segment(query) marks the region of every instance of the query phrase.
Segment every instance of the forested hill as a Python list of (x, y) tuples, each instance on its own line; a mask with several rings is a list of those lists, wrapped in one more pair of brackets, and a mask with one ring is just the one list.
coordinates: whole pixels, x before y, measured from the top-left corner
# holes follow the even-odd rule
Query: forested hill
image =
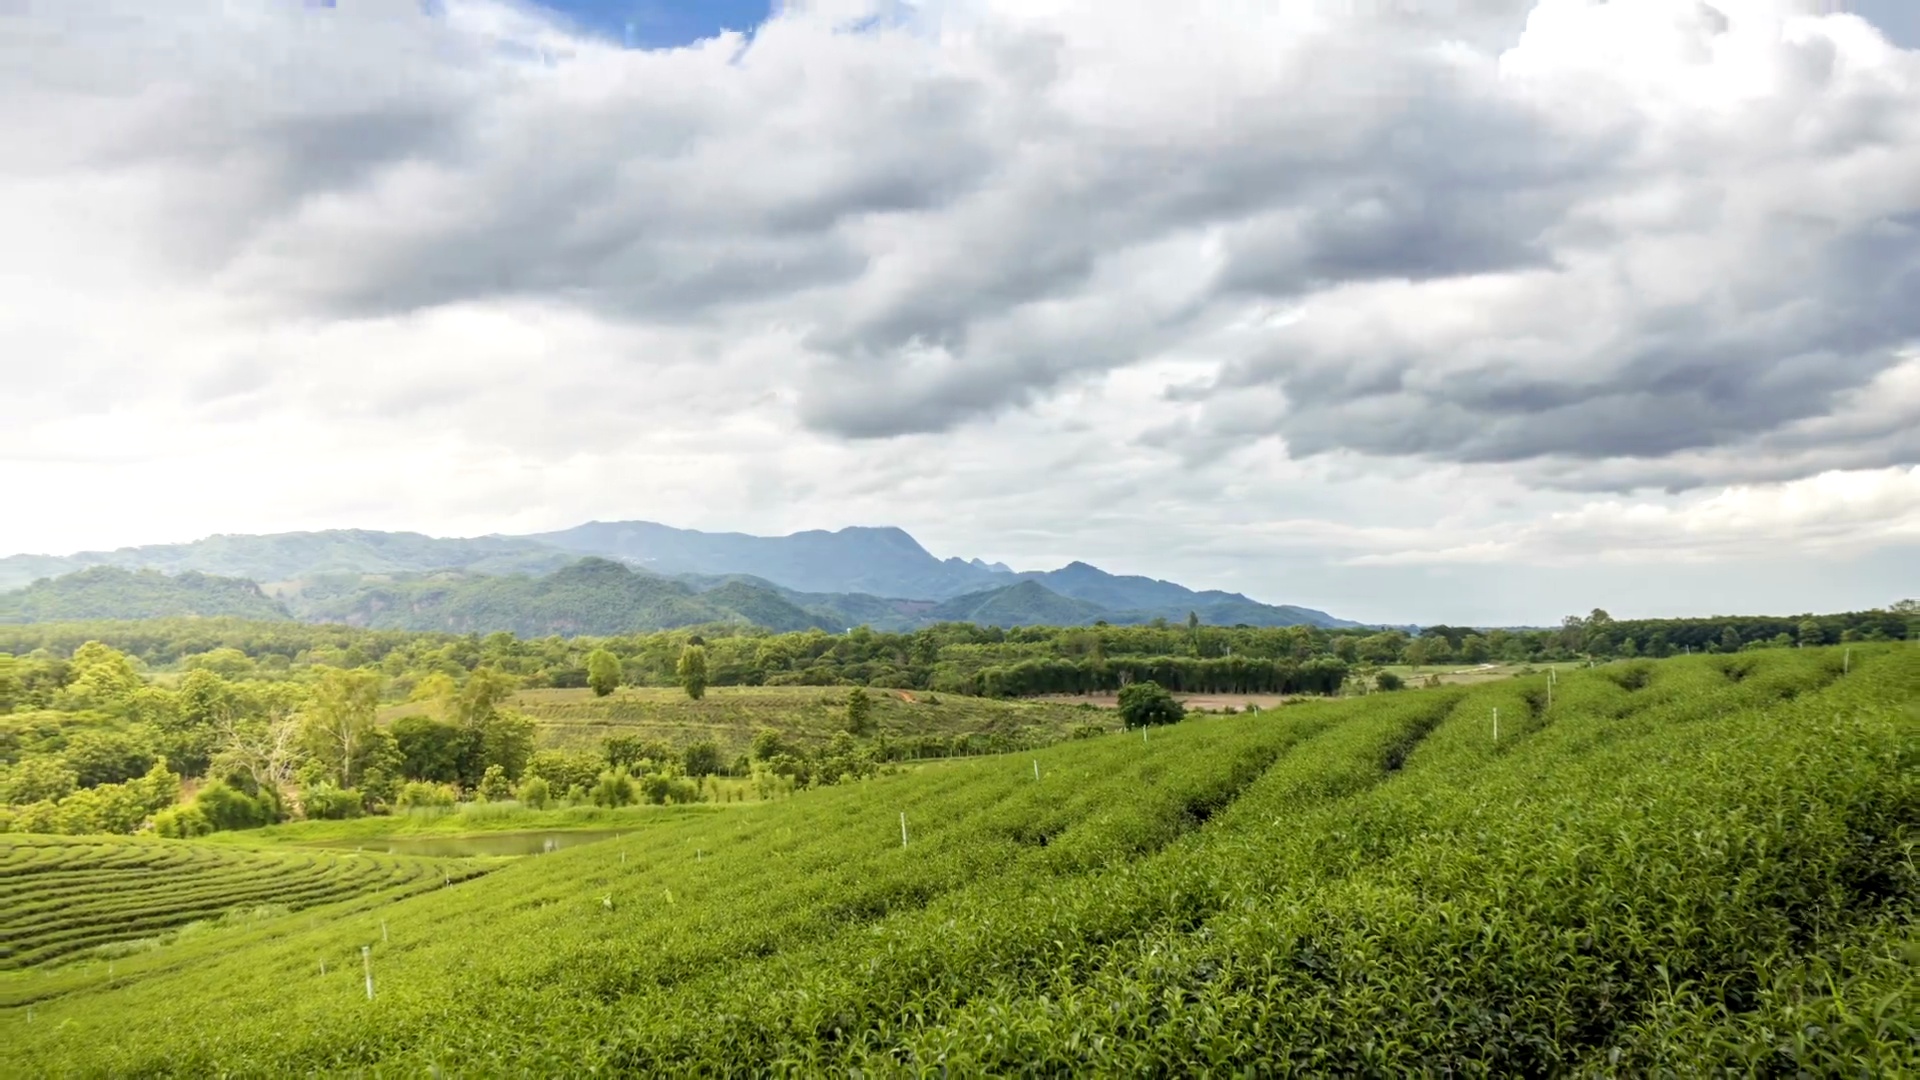
[(284, 606), (265, 594), (255, 582), (190, 571), (174, 576), (151, 570), (134, 571), (113, 567), (96, 567), (0, 594), (0, 622), (21, 623), (105, 619), (143, 619), (182, 616), (227, 616), (257, 620), (284, 620), (292, 617)]
[[(261, 587), (250, 581), (188, 572), (178, 576), (100, 566), (0, 595), (0, 622), (44, 622), (172, 616), (231, 616), (327, 623), (379, 629), (471, 633), (509, 632), (524, 637), (606, 635), (724, 624), (784, 632), (816, 629), (839, 631), (859, 626), (901, 632), (945, 621), (1002, 626), (1173, 623), (1183, 623), (1195, 609), (1176, 603), (1158, 608), (1117, 610), (1055, 593), (1037, 580), (1026, 580), (937, 603), (857, 594), (803, 593), (748, 576), (672, 578), (591, 556), (544, 575), (482, 574), (462, 570), (391, 574), (333, 573)], [(1203, 621), (1215, 622), (1223, 615), (1248, 626), (1348, 625), (1315, 612), (1256, 604), (1241, 598), (1223, 605), (1211, 594), (1187, 594), (1215, 601), (1197, 608)]]
[[(963, 606), (990, 603), (1009, 626), (1076, 620), (1074, 613), (1130, 624), (1161, 617), (1183, 621), (1189, 611), (1214, 624), (1354, 626), (1317, 609), (1263, 604), (1236, 592), (1196, 591), (1172, 582), (1134, 575), (1115, 575), (1079, 560), (1052, 571), (1019, 571), (977, 559), (936, 558), (901, 528), (856, 527), (769, 537), (679, 529), (646, 521), (594, 522), (561, 532), (448, 540), (415, 533), (348, 530), (257, 535), (217, 535), (193, 542), (53, 556), (19, 555), (0, 558), (0, 591), (98, 566), (210, 574), (259, 582), (275, 595), (287, 595), (297, 617), (303, 617), (299, 595), (325, 595), (329, 609), (376, 625), (412, 617), (390, 613), (397, 603), (461, 623), (488, 611), (493, 622), (507, 593), (538, 609), (530, 618), (564, 624), (578, 616), (555, 605), (554, 586), (479, 581), (483, 578), (542, 577), (586, 557), (606, 558), (647, 574), (652, 586), (621, 585), (640, 592), (641, 625), (682, 625), (682, 618), (730, 620), (726, 611), (699, 610), (687, 597), (731, 581), (772, 592), (827, 625), (909, 628), (920, 611), (965, 597)], [(797, 617), (762, 594), (708, 599), (761, 625), (787, 627)], [(354, 599), (350, 594), (376, 577), (385, 588)], [(667, 596), (660, 581), (679, 581), (691, 590)], [(1045, 589), (1004, 592), (1027, 581)]]

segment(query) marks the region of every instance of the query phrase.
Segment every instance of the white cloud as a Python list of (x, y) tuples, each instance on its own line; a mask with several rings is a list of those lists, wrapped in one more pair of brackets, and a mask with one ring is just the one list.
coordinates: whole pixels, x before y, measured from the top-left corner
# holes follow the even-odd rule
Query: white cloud
[[(464, 533), (560, 527), (591, 516), (758, 530), (899, 522), (941, 551), (1041, 565), (1079, 556), (1118, 569), (1392, 616), (1385, 600), (1319, 592), (1355, 561), (1376, 568), (1622, 560), (1678, 566), (1800, 552), (1856, 562), (1912, 544), (1912, 466), (1920, 446), (1920, 53), (1896, 49), (1860, 20), (1766, 0), (1251, 4), (1004, 2), (796, 5), (755, 34), (643, 54), (572, 34), (531, 7), (468, 0), (429, 20), (407, 4), (316, 11), (274, 2), (75, 0), (0, 20), (0, 106), (20, 122), (0, 150), (0, 329), (9, 421), (0, 427), (0, 481), (29, 512), (0, 520), (0, 550), (60, 550), (242, 531), (353, 525)], [(1405, 607), (1443, 602), (1445, 583), (1416, 586)]]

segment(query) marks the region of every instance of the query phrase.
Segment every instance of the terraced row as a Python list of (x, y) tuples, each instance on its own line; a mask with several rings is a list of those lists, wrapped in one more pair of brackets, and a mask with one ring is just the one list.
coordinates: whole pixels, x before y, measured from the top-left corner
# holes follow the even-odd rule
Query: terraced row
[(359, 853), (326, 854), (249, 851), (138, 837), (96, 837), (77, 842), (68, 837), (0, 835), (0, 970), (17, 969), (64, 959), (99, 946), (142, 939), (198, 921), (217, 919), (230, 911), (267, 905), (294, 910), (370, 894), (409, 895), (484, 873), (486, 865), (464, 860), (441, 861)]

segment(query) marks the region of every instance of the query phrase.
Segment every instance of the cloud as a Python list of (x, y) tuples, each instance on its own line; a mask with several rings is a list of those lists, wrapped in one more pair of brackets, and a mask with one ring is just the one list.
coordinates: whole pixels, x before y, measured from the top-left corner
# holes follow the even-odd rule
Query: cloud
[[(1079, 557), (1235, 589), (1254, 565), (1286, 596), (1313, 588), (1307, 566), (1431, 567), (1416, 552), (1490, 553), (1552, 565), (1596, 554), (1561, 535), (1613, 535), (1582, 514), (1633, 518), (1616, 549), (1747, 559), (1756, 548), (1695, 522), (1727, 489), (1852, 512), (1807, 494), (1920, 461), (1920, 52), (1897, 50), (1861, 20), (1779, 0), (1464, 0), (1446, 5), (1218, 2), (1170, 17), (1163, 3), (982, 0), (791, 5), (755, 32), (648, 52), (577, 34), (529, 4), (464, 0), (434, 18), (399, 0), (316, 10), (282, 2), (74, 0), (0, 20), (0, 102), (19, 122), (0, 154), (0, 281), (8, 390), (23, 420), (0, 428), (0, 475), (58, 512), (15, 525), (24, 546), (96, 546), (139, 521), (172, 533), (356, 523), (484, 532), (634, 515), (732, 529), (907, 523), (940, 550), (1036, 565)], [(1840, 541), (1802, 520), (1778, 542), (1827, 552)], [(1861, 543), (1908, 544), (1902, 527), (1859, 527)], [(124, 490), (128, 506), (69, 497), (90, 485)]]
[[(1826, 473), (1777, 485), (1732, 487), (1676, 505), (1605, 500), (1592, 502), (1522, 525), (1479, 530), (1437, 547), (1405, 548), (1355, 556), (1348, 561), (1357, 566), (1524, 563), (1530, 565), (1579, 565), (1594, 562), (1641, 564), (1658, 561), (1710, 562), (1775, 555), (1784, 550), (1809, 557), (1844, 556), (1894, 544), (1920, 544), (1920, 466)], [(1350, 539), (1396, 539), (1359, 532)]]

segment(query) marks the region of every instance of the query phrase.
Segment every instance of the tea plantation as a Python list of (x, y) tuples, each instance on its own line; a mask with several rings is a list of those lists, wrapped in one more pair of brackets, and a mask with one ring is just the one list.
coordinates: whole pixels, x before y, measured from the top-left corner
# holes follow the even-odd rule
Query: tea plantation
[[(182, 944), (122, 959), (0, 978), (0, 1074), (13, 1076), (560, 1075), (748, 1074), (919, 1075), (1634, 1074), (1919, 1075), (1915, 833), (1920, 817), (1920, 648), (1764, 651), (1603, 667), (1545, 683), (1544, 677), (1295, 705), (920, 770), (710, 814), (665, 816), (632, 835), (519, 862), (478, 879), (379, 906), (325, 908), (240, 932), (217, 950)], [(360, 948), (370, 945), (375, 997), (367, 998)]]
[(258, 918), (361, 896), (395, 898), (473, 877), (488, 865), (467, 860), (426, 861), (347, 853), (300, 854), (245, 851), (117, 836), (41, 837), (0, 834), (0, 971), (47, 963), (85, 953), (119, 954), (157, 945), (167, 931), (210, 920), (233, 921), (236, 914)]

